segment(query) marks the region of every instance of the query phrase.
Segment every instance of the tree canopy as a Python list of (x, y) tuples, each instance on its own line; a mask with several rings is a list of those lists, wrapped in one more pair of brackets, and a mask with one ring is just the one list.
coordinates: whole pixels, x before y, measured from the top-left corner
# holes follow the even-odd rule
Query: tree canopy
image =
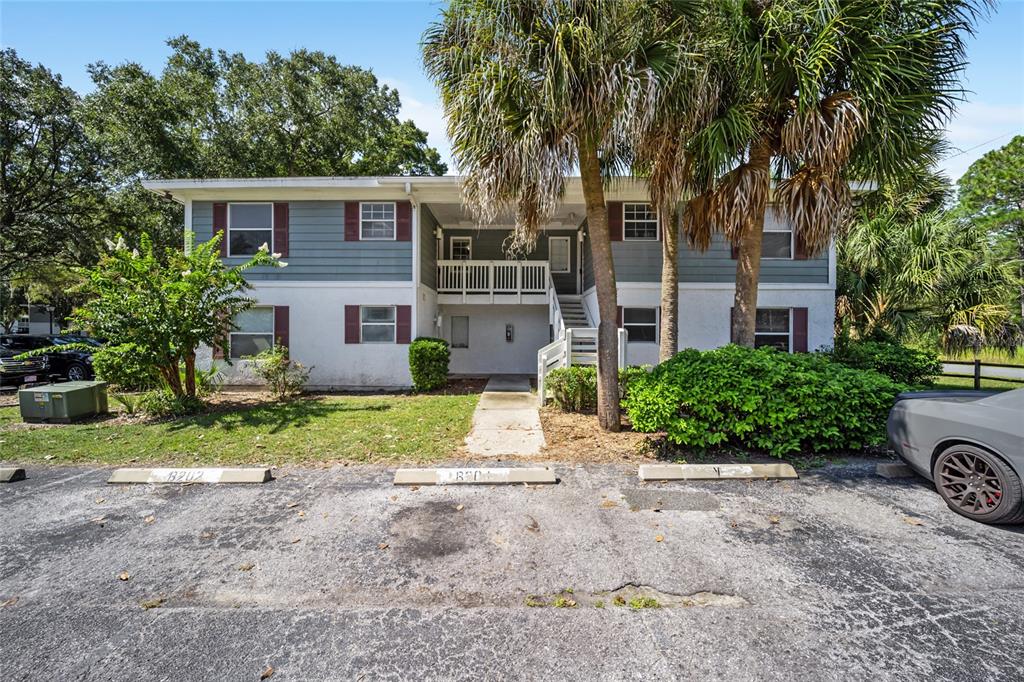
[(96, 258), (97, 213), (104, 196), (100, 174), (104, 161), (80, 123), (80, 99), (60, 78), (41, 65), (33, 65), (19, 58), (12, 48), (0, 52), (0, 281), (6, 280), (19, 271), (49, 263), (78, 263)]
[(270, 50), (262, 62), (250, 61), (240, 53), (215, 52), (182, 35), (167, 41), (173, 51), (159, 76), (132, 62), (111, 67), (101, 62), (89, 66), (97, 90), (85, 100), (89, 132), (116, 163), (114, 181), (140, 175), (159, 177), (235, 177), (405, 175), (443, 174), (446, 170), (437, 151), (427, 144), (426, 134), (411, 122), (399, 120), (400, 100), (396, 89), (380, 84), (372, 72), (356, 66), (342, 65), (333, 55), (301, 49), (284, 56)]
[(1016, 263), (1018, 284), (1017, 296), (1018, 300), (1017, 311), (1024, 322), (1024, 136), (1016, 136), (1002, 148), (989, 152), (972, 164), (959, 183), (959, 209), (964, 218), (985, 230), (992, 241), (996, 252), (1005, 259)]

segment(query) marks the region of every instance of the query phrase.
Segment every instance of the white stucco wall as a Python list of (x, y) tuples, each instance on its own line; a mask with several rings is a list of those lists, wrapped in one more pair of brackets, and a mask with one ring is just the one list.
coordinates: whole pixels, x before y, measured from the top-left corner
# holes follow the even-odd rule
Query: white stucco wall
[[(730, 339), (730, 310), (733, 304), (734, 290), (733, 285), (681, 285), (679, 304), (679, 348), (713, 349), (728, 344)], [(808, 350), (815, 350), (833, 344), (834, 293), (831, 289), (820, 286), (798, 288), (793, 285), (768, 285), (759, 287), (758, 307), (808, 307)], [(626, 307), (656, 307), (660, 305), (660, 284), (620, 283), (618, 287), (618, 305)], [(627, 363), (631, 365), (658, 363), (658, 345), (649, 343), (629, 343), (627, 349)], [(596, 314), (596, 294), (592, 291), (584, 296), (584, 300)]]
[[(441, 304), (438, 311), (442, 317), (442, 337), (451, 341), (451, 316), (469, 316), (469, 348), (451, 348), (450, 372), (454, 374), (536, 374), (537, 351), (549, 343), (549, 332), (548, 307), (537, 305), (494, 304), (490, 305), (451, 305)], [(512, 343), (505, 341), (505, 324), (512, 324), (514, 328)]]
[[(414, 291), (412, 283), (257, 283), (250, 294), (261, 305), (289, 305), (289, 346), (291, 358), (312, 369), (308, 386), (313, 389), (374, 388), (394, 388), (411, 386), (411, 379), (408, 368), (408, 344), (345, 344), (344, 339), (344, 305), (413, 305)], [(252, 385), (260, 382), (251, 375), (246, 361), (235, 361), (233, 366), (225, 366), (226, 383), (237, 385)], [(414, 320), (413, 337), (417, 333)]]
[(414, 323), (413, 338), (421, 336), (439, 337), (439, 331), (436, 325), (436, 320), (438, 311), (436, 291), (426, 286), (419, 284), (417, 294), (416, 319)]

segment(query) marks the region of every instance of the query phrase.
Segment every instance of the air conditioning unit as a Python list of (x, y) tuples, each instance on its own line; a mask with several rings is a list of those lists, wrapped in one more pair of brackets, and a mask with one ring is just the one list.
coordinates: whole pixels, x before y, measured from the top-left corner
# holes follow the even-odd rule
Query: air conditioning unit
[(102, 381), (76, 381), (20, 389), (18, 393), (21, 415), (25, 422), (39, 422), (68, 423), (92, 416), (108, 413), (107, 383)]

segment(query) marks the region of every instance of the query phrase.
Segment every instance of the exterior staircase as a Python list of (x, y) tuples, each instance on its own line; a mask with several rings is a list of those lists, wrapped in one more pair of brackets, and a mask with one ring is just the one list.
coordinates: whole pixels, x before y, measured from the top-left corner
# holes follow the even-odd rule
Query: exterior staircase
[[(597, 365), (597, 329), (588, 317), (579, 295), (556, 295), (552, 284), (549, 288), (551, 317), (555, 339), (549, 344), (538, 351), (538, 369), (537, 373), (538, 393), (542, 405), (547, 400), (545, 378), (548, 372), (556, 368), (574, 365)], [(626, 345), (628, 338), (625, 328), (619, 328), (618, 333), (618, 365), (620, 369), (626, 366)]]
[(559, 302), (566, 330), (566, 335), (571, 344), (570, 364), (585, 365), (597, 365), (597, 360), (596, 336), (576, 330), (592, 330), (594, 325), (589, 320), (580, 296), (559, 296)]

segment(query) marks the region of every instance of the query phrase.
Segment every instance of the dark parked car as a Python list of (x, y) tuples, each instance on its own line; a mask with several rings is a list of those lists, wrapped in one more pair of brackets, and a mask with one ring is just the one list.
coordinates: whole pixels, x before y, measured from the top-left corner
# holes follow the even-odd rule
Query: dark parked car
[(49, 377), (49, 370), (47, 358), (39, 357), (22, 360), (15, 360), (14, 356), (18, 355), (21, 351), (10, 350), (0, 343), (0, 388), (9, 388), (34, 383), (47, 381)]
[[(92, 379), (94, 375), (92, 367), (92, 352), (76, 349), (70, 349), (64, 351), (48, 353), (43, 356), (48, 362), (50, 376), (75, 381)], [(34, 335), (12, 334), (0, 336), (0, 347), (13, 351), (15, 355), (51, 346), (60, 346), (75, 343), (83, 343), (95, 348), (101, 345), (93, 338), (71, 335)]]
[(1000, 393), (972, 391), (921, 392), (901, 394), (890, 413), (888, 421), (889, 444), (910, 467), (934, 483), (937, 490), (952, 510), (971, 519), (986, 523), (1014, 524), (1024, 522), (1024, 492), (1021, 479), (1024, 475), (1024, 388)]

